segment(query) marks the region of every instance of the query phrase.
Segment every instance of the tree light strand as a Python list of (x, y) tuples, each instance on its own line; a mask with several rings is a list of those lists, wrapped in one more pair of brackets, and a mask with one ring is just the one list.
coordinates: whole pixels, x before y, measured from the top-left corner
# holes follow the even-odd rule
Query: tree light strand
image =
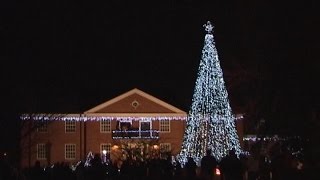
[(184, 165), (187, 161), (187, 157), (192, 157), (199, 167), (202, 158), (206, 153), (207, 148), (212, 150), (212, 155), (219, 161), (228, 154), (229, 150), (234, 149), (237, 155), (241, 154), (241, 150), (239, 141), (235, 126), (235, 121), (236, 119), (232, 112), (229, 102), (222, 71), (218, 57), (217, 51), (212, 33), (212, 29), (213, 27), (209, 21), (204, 26), (207, 32), (205, 36), (204, 46), (202, 52), (202, 56), (199, 67), (190, 112), (189, 110), (185, 133), (180, 154), (177, 157), (181, 164)]

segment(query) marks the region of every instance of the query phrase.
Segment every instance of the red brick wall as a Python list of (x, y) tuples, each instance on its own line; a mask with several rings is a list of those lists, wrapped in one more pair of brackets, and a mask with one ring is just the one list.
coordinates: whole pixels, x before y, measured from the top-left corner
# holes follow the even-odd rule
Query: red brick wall
[[(91, 151), (92, 152), (95, 154), (96, 153), (101, 153), (100, 150), (100, 144), (103, 143), (112, 143), (112, 136), (111, 132), (109, 133), (101, 133), (100, 130), (100, 122), (98, 121), (89, 121), (87, 122), (86, 123), (86, 154)], [(111, 129), (115, 129), (116, 124), (112, 122), (111, 125), (112, 126)]]
[[(21, 140), (21, 167), (29, 167), (29, 155), (30, 157), (30, 165), (33, 166), (37, 160), (36, 148), (38, 143), (51, 143), (50, 154), (50, 158), (46, 160), (39, 160), (43, 166), (49, 163), (64, 162), (74, 163), (85, 158), (88, 152), (90, 151), (94, 153), (100, 153), (100, 144), (103, 143), (119, 144), (121, 141), (112, 139), (112, 133), (100, 133), (100, 122), (98, 121), (76, 122), (76, 133), (65, 133), (65, 121), (51, 121), (48, 125), (48, 132), (44, 133), (37, 132), (35, 128), (28, 136), (24, 136)], [(157, 144), (164, 143), (171, 143), (172, 152), (176, 154), (180, 151), (185, 125), (185, 121), (177, 120), (172, 120), (170, 126), (170, 132), (166, 133), (160, 133), (160, 138), (157, 142)], [(65, 144), (76, 144), (76, 159), (70, 160), (65, 159)], [(152, 129), (159, 130), (159, 121), (152, 121)], [(23, 134), (28, 131), (29, 123), (25, 123), (24, 128), (21, 132)], [(117, 121), (111, 121), (111, 130), (115, 130)], [(133, 121), (133, 127), (139, 127), (139, 121)], [(31, 146), (29, 147), (29, 138)], [(83, 142), (80, 142), (81, 138)]]
[(161, 133), (160, 131), (160, 136), (159, 143), (171, 143), (171, 150), (173, 155), (175, 155), (179, 153), (181, 149), (182, 142), (185, 128), (185, 121), (179, 120), (172, 120), (170, 123), (170, 132), (165, 132)]
[[(50, 156), (45, 160), (39, 160), (43, 166), (49, 163), (62, 162), (68, 162), (72, 163), (76, 162), (80, 160), (80, 122), (76, 122), (76, 132), (72, 133), (65, 133), (65, 121), (50, 121), (48, 124), (48, 131), (44, 133), (42, 132), (37, 132), (36, 128), (34, 128), (31, 131), (29, 125), (30, 122), (26, 123), (23, 128), (22, 132), (30, 132), (28, 135), (22, 136), (20, 146), (21, 144), (21, 167), (29, 167), (29, 156), (30, 158), (30, 165), (33, 166), (37, 160), (37, 144), (41, 143), (46, 144), (50, 144)], [(76, 159), (72, 160), (65, 159), (65, 144), (76, 144)]]

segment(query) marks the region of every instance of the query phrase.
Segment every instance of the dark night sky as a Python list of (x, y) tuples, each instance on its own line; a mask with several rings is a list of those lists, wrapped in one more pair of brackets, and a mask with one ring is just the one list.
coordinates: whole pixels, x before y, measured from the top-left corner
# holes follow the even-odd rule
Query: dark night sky
[(285, 1), (251, 0), (243, 2), (233, 1), (185, 0), (143, 1), (108, 1), (99, 2), (51, 1), (1, 2), (1, 42), (5, 44), (1, 51), (2, 117), (0, 125), (2, 148), (12, 147), (11, 139), (5, 138), (16, 133), (18, 129), (18, 115), (27, 112), (82, 112), (98, 104), (134, 88), (138, 88), (188, 112), (191, 100), (205, 34), (202, 25), (209, 19), (215, 26), (214, 33), (220, 61), (223, 69), (232, 107), (236, 109), (242, 109), (254, 120), (264, 118), (277, 128), (283, 128), (295, 124), (293, 128), (310, 118), (311, 112), (319, 112), (319, 78), (318, 74), (319, 64), (319, 16), (316, 12), (316, 6), (310, 2), (298, 3)]

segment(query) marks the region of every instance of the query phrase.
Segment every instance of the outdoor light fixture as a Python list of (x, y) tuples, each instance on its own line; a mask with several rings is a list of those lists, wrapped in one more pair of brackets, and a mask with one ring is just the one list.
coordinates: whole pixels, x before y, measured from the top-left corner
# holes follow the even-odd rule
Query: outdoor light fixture
[(102, 151), (103, 155), (103, 163), (106, 163), (106, 159), (107, 151), (105, 150)]
[(112, 150), (115, 150), (119, 148), (119, 146), (115, 145), (113, 147), (112, 145)]
[(221, 175), (220, 169), (218, 168), (219, 167), (215, 168), (215, 174), (219, 176)]

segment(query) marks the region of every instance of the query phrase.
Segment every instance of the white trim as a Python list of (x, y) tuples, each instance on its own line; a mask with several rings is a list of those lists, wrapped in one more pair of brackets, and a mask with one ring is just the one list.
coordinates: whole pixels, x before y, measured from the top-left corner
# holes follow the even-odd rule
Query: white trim
[(170, 117), (174, 118), (183, 119), (187, 118), (187, 114), (185, 113), (87, 113), (86, 112), (85, 117), (143, 117)]
[(140, 90), (136, 88), (135, 88), (131, 90), (110, 100), (103, 103), (97, 106), (86, 111), (85, 110), (85, 114), (92, 113), (94, 113), (108, 106), (125, 98), (133, 94), (137, 94), (150, 100), (157, 104), (158, 104), (176, 113), (185, 113), (185, 112), (163, 101), (155, 97)]
[(150, 120), (151, 121), (146, 120), (144, 121), (139, 121), (139, 131), (141, 131), (141, 123), (144, 122), (149, 122), (150, 124), (150, 130), (152, 130), (152, 121)]
[(106, 149), (108, 154), (109, 152), (110, 154), (112, 145), (111, 143), (100, 143), (100, 154), (104, 154), (102, 152), (104, 149), (102, 149), (102, 147), (103, 145), (110, 146), (110, 148), (108, 151), (106, 148), (105, 151)]
[[(46, 160), (47, 159), (46, 155), (47, 151), (46, 153), (47, 149), (46, 148), (46, 144), (44, 143), (38, 143), (37, 146), (37, 160)], [(44, 157), (39, 157), (39, 146), (44, 146), (40, 148), (45, 148), (43, 149), (44, 155), (46, 157), (42, 158)]]
[[(159, 120), (159, 132), (162, 133), (170, 133), (171, 131), (171, 121), (169, 120), (163, 119), (165, 120)], [(164, 121), (168, 121), (169, 125), (167, 126), (169, 126), (169, 130), (167, 131), (162, 131), (161, 128), (161, 122), (163, 122)]]
[[(68, 160), (72, 160), (76, 159), (77, 153), (76, 148), (77, 150), (76, 145), (77, 144), (72, 143), (69, 143), (65, 144), (64, 150), (65, 154), (65, 159)], [(66, 157), (67, 155), (66, 147), (68, 147), (66, 146), (70, 145), (74, 146), (74, 151), (75, 157), (73, 158), (68, 158)]]
[[(100, 133), (111, 133), (112, 131), (112, 127), (111, 120), (105, 119), (103, 120), (101, 120), (100, 123)], [(102, 131), (103, 127), (102, 123), (104, 122), (108, 122), (110, 127), (109, 131)]]
[[(69, 121), (65, 121), (65, 133), (72, 133), (76, 133), (76, 128), (77, 130), (76, 123), (77, 125), (76, 121), (72, 120), (67, 120)], [(69, 122), (73, 122), (74, 124), (74, 131), (69, 131), (67, 132), (67, 123)]]
[[(150, 120), (151, 121), (146, 120), (144, 121), (139, 121), (139, 136), (141, 136), (141, 130), (142, 132), (141, 127), (141, 123), (148, 122), (150, 123), (149, 130), (153, 130), (152, 129), (152, 121)], [(150, 132), (150, 137), (151, 135), (151, 131)]]
[(169, 147), (169, 150), (168, 151), (164, 151), (164, 152), (168, 152), (172, 151), (172, 147), (171, 143), (160, 143), (160, 146), (159, 144), (160, 152), (163, 145), (164, 146)]

